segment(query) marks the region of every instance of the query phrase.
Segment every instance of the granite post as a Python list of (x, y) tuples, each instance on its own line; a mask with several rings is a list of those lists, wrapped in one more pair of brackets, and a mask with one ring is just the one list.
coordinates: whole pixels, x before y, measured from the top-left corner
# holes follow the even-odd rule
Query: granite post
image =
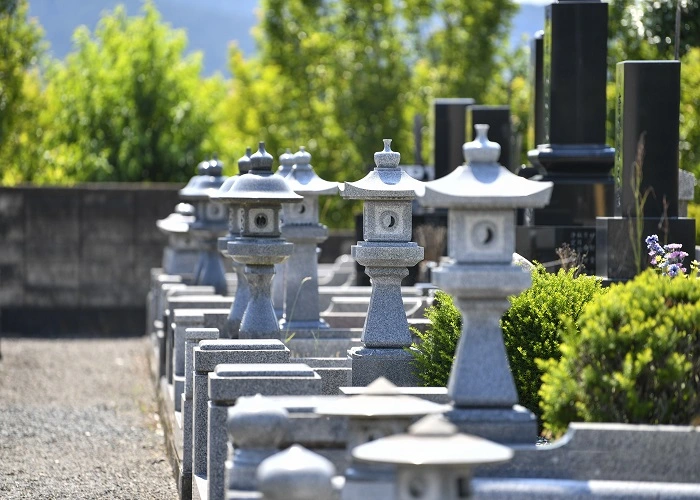
[(250, 289), (244, 271), (245, 266), (231, 257), (228, 252), (228, 243), (239, 237), (241, 230), (241, 214), (242, 208), (240, 203), (230, 200), (227, 194), (240, 176), (246, 174), (250, 169), (250, 163), (251, 149), (247, 147), (245, 155), (238, 160), (239, 174), (228, 179), (222, 184), (217, 193), (211, 195), (212, 200), (228, 206), (229, 215), (228, 226), (228, 235), (218, 238), (218, 248), (222, 255), (232, 259), (232, 265), (237, 277), (237, 285), (234, 299), (226, 326), (221, 332), (222, 338), (237, 338), (243, 315), (250, 299)]
[(320, 317), (318, 287), (318, 245), (327, 239), (328, 231), (326, 227), (319, 222), (319, 196), (338, 194), (338, 183), (323, 180), (314, 171), (310, 163), (311, 155), (302, 147), (293, 157), (294, 165), (285, 178), (289, 186), (295, 193), (304, 197), (303, 202), (283, 206), (284, 219), (282, 225), (282, 237), (294, 244), (293, 253), (284, 264), (285, 288), (284, 316), (280, 321), (280, 329), (291, 331), (300, 329), (307, 330), (316, 330), (329, 327), (327, 323)]
[(646, 236), (657, 233), (661, 244), (680, 243), (689, 256), (684, 262), (685, 268), (689, 265), (695, 244), (695, 220), (679, 216), (679, 145), (680, 61), (625, 61), (617, 64), (616, 78), (617, 96), (616, 153), (614, 174), (615, 182), (615, 217), (598, 217), (596, 247), (599, 254), (597, 274), (611, 281), (631, 279), (641, 269), (648, 265), (647, 249), (644, 240)]
[[(283, 318), (284, 312), (286, 284), (286, 278), (287, 262), (275, 264), (275, 275), (272, 282), (272, 299), (275, 312), (279, 321)], [(288, 147), (283, 154), (279, 156), (279, 166), (275, 174), (285, 178), (292, 171), (295, 161), (294, 155)], [(280, 216), (281, 228), (284, 228), (285, 221), (289, 207), (284, 204)]]
[(163, 251), (162, 270), (167, 275), (181, 275), (184, 283), (192, 283), (199, 252), (196, 244), (189, 233), (189, 226), (194, 220), (195, 208), (187, 203), (179, 203), (175, 208), (174, 212), (164, 219), (160, 219), (156, 223), (157, 228), (168, 237), (168, 244)]
[(192, 177), (186, 186), (179, 193), (182, 200), (192, 202), (195, 207), (195, 220), (190, 223), (189, 231), (199, 243), (200, 249), (198, 260), (195, 267), (193, 285), (212, 285), (218, 295), (226, 295), (227, 287), (223, 265), (221, 258), (217, 250), (217, 239), (226, 229), (226, 212), (220, 204), (211, 202), (209, 196), (219, 189), (226, 178), (222, 176), (223, 165), (218, 160), (214, 160), (201, 162), (198, 166), (198, 175)]
[(543, 99), (544, 141), (528, 153), (529, 160), (541, 175), (537, 179), (554, 184), (550, 202), (546, 207), (532, 210), (528, 225), (518, 226), (516, 251), (527, 259), (548, 262), (559, 260), (555, 250), (566, 243), (577, 252), (587, 273), (593, 274), (596, 267), (595, 218), (613, 215), (613, 180), (610, 174), (614, 161), (614, 149), (606, 144), (606, 111), (608, 4), (597, 0), (568, 1), (561, 0), (546, 7), (543, 47)]
[(478, 437), (458, 433), (458, 428), (441, 417), (432, 415), (423, 418), (410, 427), (407, 434), (389, 436), (357, 447), (352, 454), (357, 461), (375, 464), (396, 466), (396, 494), (393, 498), (400, 500), (457, 500), (471, 497), (471, 490), (470, 486), (473, 468), (479, 465), (504, 463), (511, 459), (514, 453), (511, 449)]
[(375, 153), (374, 157), (377, 167), (360, 181), (345, 183), (343, 198), (363, 200), (363, 240), (351, 248), (352, 257), (363, 266), (372, 283), (372, 293), (361, 339), (364, 346), (347, 351), (352, 363), (352, 385), (367, 385), (382, 375), (398, 386), (416, 386), (418, 381), (414, 371), (412, 355), (405, 350), (412, 342), (401, 294), (401, 282), (408, 274), (407, 267), (414, 266), (423, 259), (423, 248), (411, 241), (412, 231), (412, 202), (423, 189), (423, 183), (412, 178), (399, 168), (400, 154), (390, 149), (391, 139), (384, 139), (384, 151)]
[(446, 177), (427, 183), (421, 203), (429, 207), (448, 208), (448, 251), (450, 260), (432, 272), (432, 283), (453, 296), (463, 318), (462, 332), (449, 379), (448, 392), (455, 406), (448, 416), (462, 431), (507, 443), (534, 443), (537, 435), (537, 422), (531, 412), (517, 405), (518, 396), (508, 362), (500, 326), (500, 318), (509, 305), (507, 297), (518, 293), (530, 286), (530, 273), (513, 262), (515, 243), (515, 213), (518, 208), (542, 207), (548, 202), (552, 189), (552, 183), (528, 180), (511, 173), (498, 163), (500, 145), (487, 140), (488, 125), (477, 124), (478, 139), (463, 146), (465, 164)]
[(234, 406), (228, 409), (227, 428), (229, 439), (228, 460), (226, 464), (226, 478), (227, 500), (250, 498), (250, 492), (257, 491), (256, 471), (262, 461), (278, 452), (280, 445), (286, 434), (289, 426), (289, 418), (287, 410), (259, 394), (253, 396), (239, 398)]
[(245, 265), (245, 273), (250, 289), (251, 297), (242, 319), (238, 338), (279, 338), (280, 334), (278, 320), (273, 307), (271, 296), (271, 284), (275, 272), (274, 265), (282, 262), (292, 254), (293, 245), (281, 238), (280, 215), (283, 203), (299, 203), (303, 198), (293, 192), (283, 178), (272, 173), (272, 156), (265, 151), (264, 143), (260, 142), (258, 151), (251, 156), (251, 171), (241, 176), (227, 193), (227, 197), (240, 203), (243, 207), (241, 236), (228, 243), (228, 252), (236, 261)]

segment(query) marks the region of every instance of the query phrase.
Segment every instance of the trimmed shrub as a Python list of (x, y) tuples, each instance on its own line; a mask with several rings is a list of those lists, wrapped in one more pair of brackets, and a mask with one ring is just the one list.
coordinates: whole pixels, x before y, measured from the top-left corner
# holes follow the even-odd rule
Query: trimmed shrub
[(580, 332), (572, 320), (567, 320), (562, 331), (561, 358), (537, 362), (539, 368), (545, 371), (540, 396), (545, 428), (555, 435), (562, 434), (571, 421), (587, 421), (662, 424), (688, 424), (700, 411), (700, 280), (692, 278), (670, 278), (650, 269), (625, 284), (613, 285), (607, 294), (597, 297), (587, 305), (579, 319)]
[(585, 305), (595, 297), (605, 292), (597, 278), (585, 275), (575, 276), (576, 269), (560, 270), (556, 273), (550, 273), (540, 263), (532, 269), (532, 286), (518, 295), (509, 298), (511, 306), (503, 316), (501, 322), (506, 349), (521, 404), (540, 417), (540, 399), (538, 393), (540, 389), (543, 370), (536, 365), (536, 358), (550, 359), (559, 357), (560, 332), (565, 320), (570, 320), (574, 328)]
[(412, 329), (422, 342), (413, 344), (410, 350), (414, 357), (414, 365), (425, 386), (446, 386), (447, 384), (458, 341), (461, 333), (461, 315), (449, 294), (438, 290), (435, 295), (433, 305), (426, 309), (425, 316), (431, 321), (431, 326), (423, 333), (415, 329)]
[[(596, 295), (604, 292), (596, 278), (585, 276), (574, 277), (575, 270), (560, 271), (556, 274), (548, 273), (542, 265), (536, 265), (532, 271), (532, 287), (518, 295), (510, 298), (511, 306), (504, 316), (501, 323), (504, 333), (504, 338), (521, 403), (537, 414), (539, 399), (537, 395), (540, 385), (541, 370), (535, 365), (535, 357), (553, 357), (558, 355), (559, 329), (562, 324), (562, 315), (576, 320), (584, 305)], [(443, 386), (447, 384), (458, 341), (461, 333), (461, 315), (448, 294), (438, 291), (432, 306), (426, 310), (426, 316), (432, 323), (425, 333), (414, 332), (422, 341), (413, 345), (411, 350), (419, 376), (426, 386)]]

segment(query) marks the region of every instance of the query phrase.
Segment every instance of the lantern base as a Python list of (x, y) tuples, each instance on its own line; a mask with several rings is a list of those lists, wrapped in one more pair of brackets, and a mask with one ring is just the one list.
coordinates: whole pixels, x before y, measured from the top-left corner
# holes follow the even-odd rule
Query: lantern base
[(505, 445), (533, 445), (537, 443), (538, 431), (537, 419), (531, 411), (520, 405), (515, 405), (510, 408), (462, 408), (456, 407), (445, 413), (445, 417), (463, 433), (474, 435)]
[(348, 350), (348, 357), (351, 361), (352, 369), (352, 386), (366, 386), (380, 377), (384, 377), (394, 384), (399, 387), (415, 387), (420, 385), (413, 362), (413, 354), (402, 348), (378, 348), (356, 347)]

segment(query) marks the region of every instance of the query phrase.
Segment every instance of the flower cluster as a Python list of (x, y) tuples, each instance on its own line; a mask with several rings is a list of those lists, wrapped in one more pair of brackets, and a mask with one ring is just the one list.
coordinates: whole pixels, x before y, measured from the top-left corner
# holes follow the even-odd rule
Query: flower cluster
[(650, 264), (661, 271), (662, 275), (666, 275), (673, 277), (680, 275), (686, 275), (687, 269), (682, 266), (682, 262), (689, 255), (681, 249), (683, 245), (674, 243), (661, 246), (658, 241), (658, 236), (654, 234), (649, 236), (645, 240), (647, 246), (650, 259)]

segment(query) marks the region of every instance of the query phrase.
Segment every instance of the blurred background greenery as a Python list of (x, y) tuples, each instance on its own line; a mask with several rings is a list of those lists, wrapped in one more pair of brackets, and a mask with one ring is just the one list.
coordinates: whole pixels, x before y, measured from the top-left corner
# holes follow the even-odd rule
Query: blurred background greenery
[[(165, 23), (153, 2), (146, 1), (139, 12), (127, 12), (124, 6), (103, 13), (94, 30), (82, 25), (73, 32), (72, 45), (65, 57), (54, 56), (37, 20), (29, 15), (27, 0), (0, 0), (0, 176), (5, 186), (25, 182), (59, 184), (94, 181), (185, 181), (193, 174), (196, 163), (215, 152), (226, 162), (228, 175), (235, 172), (235, 161), (245, 149), (263, 139), (273, 155), (304, 144), (314, 156), (312, 162), (321, 177), (339, 181), (362, 178), (383, 138), (392, 137), (405, 165), (416, 161), (431, 163), (432, 98), (439, 97), (473, 97), (478, 103), (511, 105), (514, 133), (522, 135), (523, 155), (531, 146), (529, 43), (511, 44), (511, 22), (519, 7), (512, 0), (418, 0), (357, 2), (352, 0), (260, 0), (254, 32), (255, 50), (229, 46), (228, 71), (212, 74), (203, 69), (202, 53), (188, 51), (188, 34)], [(641, 0), (615, 0), (610, 4), (609, 59), (612, 92), (615, 63), (626, 59), (672, 59), (676, 2)], [(681, 46), (682, 61), (681, 166), (700, 176), (700, 0), (681, 0), (682, 15)], [(352, 211), (340, 198), (327, 200), (323, 220), (333, 227), (350, 227)], [(422, 118), (422, 156), (415, 159), (414, 117)], [(611, 100), (608, 131), (612, 138), (613, 109)], [(201, 30), (212, 29), (203, 16)]]

